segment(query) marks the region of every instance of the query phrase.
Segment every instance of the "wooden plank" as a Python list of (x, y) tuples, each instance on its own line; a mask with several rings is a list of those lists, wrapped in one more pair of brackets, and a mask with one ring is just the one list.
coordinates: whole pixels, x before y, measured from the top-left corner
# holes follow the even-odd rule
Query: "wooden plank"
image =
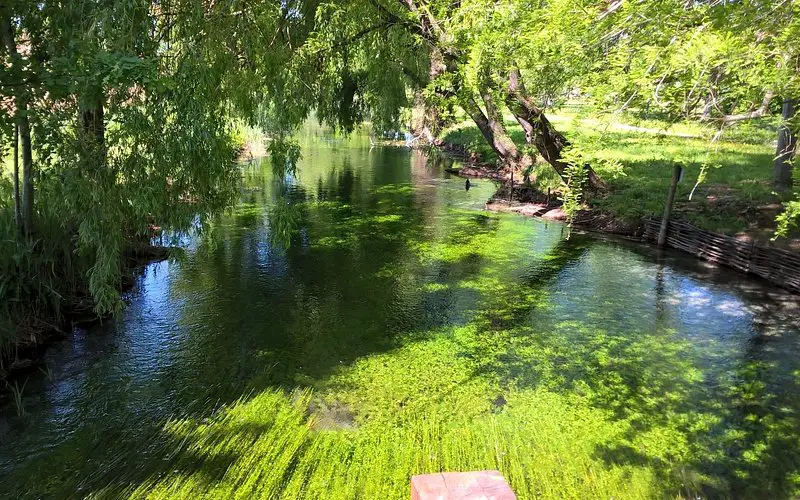
[(492, 470), (483, 470), (485, 471), (453, 472), (412, 476), (411, 481), (411, 500), (516, 500), (516, 496), (499, 471)]

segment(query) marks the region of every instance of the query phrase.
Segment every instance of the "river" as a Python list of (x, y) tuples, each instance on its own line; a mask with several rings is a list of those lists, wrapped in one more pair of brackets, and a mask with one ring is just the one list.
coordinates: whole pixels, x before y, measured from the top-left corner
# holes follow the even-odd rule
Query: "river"
[(645, 245), (568, 230), (564, 225), (482, 210), (495, 185), (478, 179), (470, 189), (422, 152), (370, 144), (365, 137), (338, 138), (308, 131), (300, 138), (304, 154), (295, 174), (275, 175), (266, 160), (244, 165), (241, 202), (201, 235), (183, 238), (184, 256), (142, 268), (121, 317), (87, 329), (77, 328), (46, 351), (44, 366), (20, 381), (23, 414), (6, 398), (0, 419), (0, 495), (10, 498), (155, 496), (164, 497), (405, 498), (410, 474), (448, 470), (500, 469), (520, 497), (631, 498), (677, 496), (792, 497), (800, 490), (800, 315), (797, 297), (758, 281), (671, 252), (659, 253)]

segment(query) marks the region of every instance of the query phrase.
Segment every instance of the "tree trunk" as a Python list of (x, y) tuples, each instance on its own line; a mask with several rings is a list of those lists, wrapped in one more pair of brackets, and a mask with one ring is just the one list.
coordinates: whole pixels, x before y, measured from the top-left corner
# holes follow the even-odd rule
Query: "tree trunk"
[(472, 96), (461, 97), (459, 101), (464, 110), (472, 119), (480, 131), (487, 142), (497, 154), (501, 161), (505, 163), (512, 163), (519, 158), (519, 153), (512, 139), (506, 135), (502, 124), (498, 124), (496, 119), (488, 118)]
[(87, 92), (80, 105), (80, 134), (81, 142), (82, 168), (88, 172), (104, 166), (106, 162), (105, 129), (104, 116), (104, 98), (102, 90), (98, 88)]
[(17, 124), (14, 125), (13, 164), (13, 190), (14, 212), (14, 219), (18, 229), (22, 227), (21, 212), (21, 206), (19, 178), (19, 128)]
[(22, 210), (23, 230), (26, 235), (32, 234), (34, 228), (33, 224), (34, 202), (34, 172), (32, 158), (32, 146), (29, 122), (26, 114), (20, 120), (19, 128), (20, 132), (22, 149), (23, 171)]
[[(506, 90), (506, 105), (513, 114), (525, 132), (528, 143), (533, 144), (545, 160), (550, 163), (563, 180), (567, 178), (566, 171), (569, 165), (561, 160), (561, 153), (569, 144), (568, 140), (554, 128), (544, 114), (535, 104), (527, 93), (518, 69), (513, 67), (509, 72), (508, 83)], [(607, 188), (603, 180), (587, 164), (587, 185), (593, 191), (599, 191)]]
[[(34, 201), (32, 149), (31, 144), (30, 125), (28, 115), (28, 102), (27, 89), (23, 86), (19, 86), (14, 90), (15, 106), (15, 118), (21, 139), (23, 168), (23, 181), (21, 214), (23, 231), (27, 236), (33, 232), (33, 217)], [(8, 13), (4, 5), (0, 5), (0, 29), (3, 43), (11, 56), (13, 65), (18, 69), (22, 66), (14, 35), (14, 30)]]
[(480, 92), (486, 111), (486, 117), (499, 148), (504, 152), (501, 156), (503, 162), (512, 167), (512, 173), (515, 166), (524, 169), (533, 164), (533, 159), (529, 156), (521, 152), (514, 141), (508, 134), (503, 122), (503, 117), (494, 102), (494, 98), (488, 86), (484, 85)]
[(792, 129), (788, 121), (794, 118), (796, 111), (796, 100), (786, 98), (783, 103), (782, 122), (778, 130), (778, 139), (776, 155), (773, 168), (773, 182), (776, 189), (781, 192), (791, 191), (792, 187), (792, 170), (793, 166), (792, 162), (797, 146), (797, 136)]

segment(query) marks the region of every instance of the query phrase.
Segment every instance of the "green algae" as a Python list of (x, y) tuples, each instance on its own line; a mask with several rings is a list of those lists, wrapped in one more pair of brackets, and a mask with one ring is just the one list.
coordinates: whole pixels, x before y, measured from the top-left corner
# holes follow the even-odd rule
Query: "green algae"
[[(433, 166), (411, 163), (416, 182), (409, 182), (407, 152), (377, 152), (378, 157), (353, 170), (345, 149), (320, 148), (313, 163), (301, 166), (295, 185), (273, 187), (274, 178), (250, 172), (245, 203), (216, 226), (215, 246), (206, 252), (190, 250), (180, 263), (167, 263), (146, 275), (125, 316), (109, 335), (110, 346), (75, 378), (67, 375), (79, 357), (54, 367), (54, 384), (40, 388), (40, 404), (29, 400), (30, 416), (10, 421), (20, 437), (11, 444), (22, 453), (4, 462), (0, 491), (15, 497), (290, 498), (406, 498), (412, 474), (457, 470), (499, 469), (521, 498), (796, 497), (800, 484), (798, 327), (779, 305), (764, 299), (764, 289), (695, 277), (693, 268), (643, 255), (634, 247), (574, 233), (567, 240), (562, 226), (477, 211), (492, 186), (479, 184), (467, 195), (460, 180), (443, 181)], [(285, 204), (289, 220), (282, 238), (271, 239), (275, 203)]]

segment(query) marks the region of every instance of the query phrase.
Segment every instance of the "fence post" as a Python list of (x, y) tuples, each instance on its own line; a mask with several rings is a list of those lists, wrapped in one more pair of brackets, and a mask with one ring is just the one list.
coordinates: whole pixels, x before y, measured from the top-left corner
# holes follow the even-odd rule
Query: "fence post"
[(677, 185), (680, 179), (682, 170), (681, 165), (677, 164), (674, 167), (671, 182), (669, 189), (667, 201), (662, 220), (657, 242), (658, 246), (661, 247), (666, 243), (667, 231), (672, 209), (674, 202)]

